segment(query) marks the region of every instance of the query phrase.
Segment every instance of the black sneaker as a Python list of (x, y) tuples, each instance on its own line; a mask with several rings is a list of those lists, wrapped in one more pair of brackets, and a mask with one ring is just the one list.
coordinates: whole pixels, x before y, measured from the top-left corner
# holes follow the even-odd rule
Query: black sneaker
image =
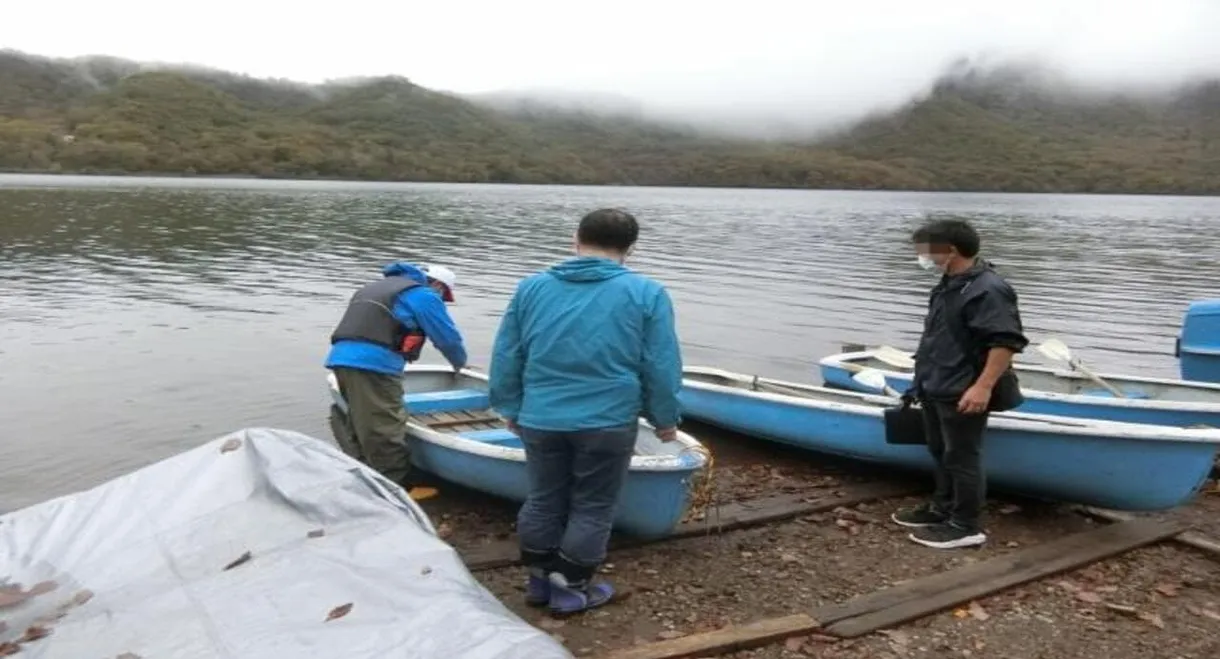
[(930, 505), (925, 504), (918, 507), (899, 511), (891, 515), (891, 519), (896, 523), (904, 527), (921, 528), (934, 526), (947, 523), (948, 517), (932, 509)]
[(940, 549), (952, 549), (981, 546), (986, 542), (987, 536), (980, 530), (972, 530), (960, 527), (950, 522), (920, 529), (908, 535), (910, 540), (925, 546)]

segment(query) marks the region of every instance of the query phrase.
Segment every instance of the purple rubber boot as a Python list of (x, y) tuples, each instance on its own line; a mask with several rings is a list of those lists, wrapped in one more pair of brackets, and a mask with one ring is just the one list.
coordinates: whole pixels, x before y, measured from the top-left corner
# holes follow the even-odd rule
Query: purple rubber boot
[(570, 584), (561, 573), (551, 573), (549, 580), (550, 592), (549, 605), (553, 615), (569, 615), (583, 612), (603, 605), (611, 601), (615, 594), (615, 590), (609, 583), (605, 582), (586, 584)]
[(525, 600), (528, 606), (539, 607), (548, 605), (551, 599), (552, 593), (551, 583), (542, 568), (530, 568), (528, 578)]

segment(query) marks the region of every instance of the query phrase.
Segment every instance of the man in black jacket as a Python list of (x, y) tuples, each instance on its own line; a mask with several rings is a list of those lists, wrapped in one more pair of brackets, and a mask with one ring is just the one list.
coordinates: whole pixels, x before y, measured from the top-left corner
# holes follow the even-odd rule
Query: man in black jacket
[(985, 500), (985, 476), (982, 465), (983, 438), (989, 412), (1010, 410), (1023, 402), (1011, 366), (1012, 356), (1026, 347), (1015, 290), (979, 256), (980, 238), (972, 226), (961, 220), (936, 220), (918, 229), (912, 237), (921, 267), (943, 274), (931, 293), (924, 328), (915, 358), (915, 371), (911, 387), (904, 396), (904, 403), (921, 402), (929, 449), (935, 461), (935, 490), (930, 503), (893, 514), (894, 522), (915, 529), (909, 539), (926, 546), (948, 549), (981, 545), (987, 541), (979, 520)]

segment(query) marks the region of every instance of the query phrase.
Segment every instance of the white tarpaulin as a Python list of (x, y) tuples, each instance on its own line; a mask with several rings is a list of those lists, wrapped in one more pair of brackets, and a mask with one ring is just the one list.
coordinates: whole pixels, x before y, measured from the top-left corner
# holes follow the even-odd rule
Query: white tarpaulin
[(261, 659), (387, 658), (452, 659), (568, 659), (572, 656), (549, 635), (524, 623), (477, 583), (452, 548), (435, 536), (427, 517), (395, 486), (326, 443), (289, 431), (249, 428), (84, 492), (0, 516), (0, 643), (17, 641), (34, 626), (50, 632), (43, 638), (20, 643), (21, 657), (68, 659), (198, 659), (222, 657)]

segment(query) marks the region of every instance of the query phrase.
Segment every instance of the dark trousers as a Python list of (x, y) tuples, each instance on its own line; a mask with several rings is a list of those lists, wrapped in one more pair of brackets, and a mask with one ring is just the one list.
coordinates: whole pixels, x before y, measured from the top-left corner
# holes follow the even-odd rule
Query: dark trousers
[(628, 472), (639, 427), (635, 422), (622, 427), (566, 432), (543, 431), (522, 427), (520, 433), (525, 449), (529, 487), (528, 496), (520, 510), (517, 524), (522, 556), (527, 566), (560, 572), (572, 583), (582, 583), (588, 580), (605, 557), (620, 494)]
[(973, 531), (979, 530), (979, 520), (986, 496), (986, 479), (982, 464), (982, 449), (988, 414), (960, 414), (956, 402), (926, 401), (922, 406), (928, 447), (935, 461), (934, 477), (935, 489), (932, 500), (932, 509), (947, 516), (954, 525)]
[(339, 440), (340, 447), (345, 453), (375, 469), (388, 479), (406, 487), (410, 487), (411, 464), (405, 435), (407, 426), (408, 414), (404, 407), (402, 378), (358, 369), (334, 368), (334, 373), (342, 396), (348, 405), (347, 426), (350, 437)]

